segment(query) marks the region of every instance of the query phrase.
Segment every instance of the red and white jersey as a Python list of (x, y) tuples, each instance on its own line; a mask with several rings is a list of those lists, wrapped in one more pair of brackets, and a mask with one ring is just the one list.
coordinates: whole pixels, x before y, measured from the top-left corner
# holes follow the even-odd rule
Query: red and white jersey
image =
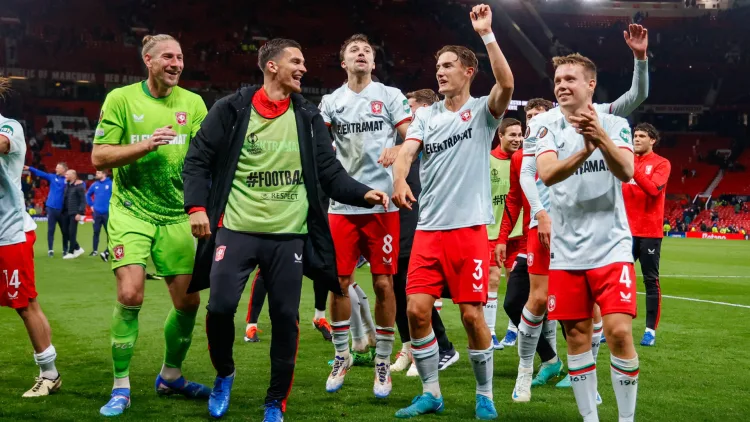
[(446, 109), (444, 100), (427, 107), (418, 109), (407, 133), (406, 141), (415, 140), (422, 143), (422, 157), (420, 165), (420, 175), (422, 191), (418, 200), (420, 207), (417, 230), (448, 230), (494, 223), (490, 182), (490, 151), (493, 138), (503, 116), (494, 117), (488, 106), (488, 97), (471, 98), (456, 112)]
[[(598, 268), (617, 262), (633, 262), (632, 249), (632, 239), (628, 223), (622, 191), (622, 183), (609, 169), (600, 150), (596, 149), (575, 173), (563, 181), (549, 187), (550, 209), (552, 228), (550, 269), (579, 270)], [(536, 157), (549, 153), (556, 153), (559, 160), (564, 160), (585, 148), (584, 140), (561, 114), (546, 113), (535, 117), (529, 124), (529, 139), (536, 143)], [(617, 147), (633, 151), (631, 131), (627, 121), (623, 118), (598, 112), (598, 116), (602, 126)]]
[[(386, 86), (377, 82), (372, 82), (359, 93), (355, 93), (345, 84), (330, 94), (323, 96), (319, 107), (324, 120), (332, 129), (336, 154), (338, 159), (351, 177), (373, 189), (384, 191), (390, 196), (393, 192), (393, 184), (392, 167), (385, 168), (378, 161), (384, 149), (395, 146), (398, 126), (411, 121), (411, 112), (406, 98), (398, 89)], [(328, 213), (337, 214), (368, 214), (397, 211), (395, 205), (391, 203), (388, 210), (377, 207), (370, 209), (347, 205), (332, 201)]]
[(0, 155), (0, 246), (26, 242), (25, 232), (36, 230), (36, 224), (26, 211), (21, 184), (21, 180), (26, 150), (25, 138), (22, 126), (15, 120), (0, 115), (0, 135), (8, 139), (10, 143), (10, 148), (7, 154)]

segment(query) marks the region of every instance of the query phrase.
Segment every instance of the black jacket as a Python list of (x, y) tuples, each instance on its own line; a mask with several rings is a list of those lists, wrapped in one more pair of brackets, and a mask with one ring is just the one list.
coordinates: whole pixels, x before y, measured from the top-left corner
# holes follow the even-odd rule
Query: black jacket
[[(260, 87), (252, 86), (240, 90), (219, 100), (210, 110), (195, 138), (191, 142), (185, 159), (182, 175), (184, 182), (184, 199), (186, 212), (195, 207), (205, 207), (209, 218), (212, 236), (208, 239), (199, 241), (192, 280), (188, 291), (193, 292), (208, 288), (218, 223), (225, 209), (249, 122), (252, 97)], [(323, 193), (336, 201), (360, 207), (372, 208), (364, 199), (370, 188), (350, 177), (335, 156), (330, 135), (317, 107), (298, 94), (292, 94), (291, 99), (295, 113), (304, 184), (309, 204), (307, 220), (308, 234), (305, 244), (303, 263), (305, 276), (326, 284), (331, 291), (341, 294), (337, 276), (335, 253), (326, 212), (323, 206)]]
[(64, 191), (62, 212), (68, 214), (73, 215), (77, 214), (84, 215), (86, 203), (85, 196), (85, 185), (81, 183), (77, 185), (75, 184), (66, 183)]

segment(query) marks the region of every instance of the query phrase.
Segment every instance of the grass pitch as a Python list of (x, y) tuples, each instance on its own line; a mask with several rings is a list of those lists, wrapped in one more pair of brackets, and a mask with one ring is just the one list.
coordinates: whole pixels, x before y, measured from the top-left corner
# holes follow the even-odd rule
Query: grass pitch
[[(661, 283), (664, 295), (743, 305), (739, 307), (665, 297), (656, 348), (638, 347), (641, 371), (636, 419), (642, 421), (750, 421), (750, 387), (748, 363), (750, 359), (750, 325), (743, 323), (750, 318), (750, 242), (683, 239), (665, 239), (662, 250)], [(58, 237), (55, 258), (46, 257), (46, 224), (39, 224), (36, 248), (36, 269), (39, 300), (51, 323), (63, 385), (59, 393), (43, 399), (21, 399), (22, 393), (32, 386), (37, 371), (26, 332), (15, 311), (0, 308), (0, 421), (46, 420), (59, 421), (101, 420), (98, 410), (108, 399), (112, 383), (109, 343), (109, 325), (115, 299), (115, 282), (109, 267), (98, 258), (84, 256), (72, 261), (62, 261)], [(334, 349), (311, 326), (313, 303), (312, 284), (305, 282), (301, 308), (301, 337), (294, 388), (285, 418), (290, 421), (377, 421), (393, 419), (393, 413), (422, 391), (418, 378), (406, 378), (404, 373), (393, 374), (394, 391), (388, 400), (376, 400), (372, 394), (373, 373), (371, 368), (355, 367), (349, 374), (344, 387), (338, 394), (326, 394), (324, 387)], [(157, 397), (153, 389), (154, 379), (161, 366), (164, 346), (163, 323), (171, 304), (163, 281), (148, 281), (145, 301), (140, 316), (140, 333), (131, 367), (132, 406), (119, 420), (178, 421), (208, 421), (207, 402)], [(501, 421), (580, 421), (572, 390), (555, 389), (553, 384), (533, 389), (532, 403), (518, 405), (510, 401), (518, 362), (516, 347), (495, 352), (494, 394)], [(241, 340), (248, 296), (246, 291), (237, 314), (235, 352), (237, 375), (230, 408), (224, 420), (261, 420), (263, 400), (269, 379), (270, 325), (265, 308), (258, 328), (266, 330), (260, 343), (246, 344)], [(461, 355), (460, 361), (439, 374), (447, 408), (443, 416), (426, 416), (424, 420), (474, 420), (474, 381), (466, 350), (466, 338), (460, 323), (457, 307), (447, 302), (442, 313), (451, 338)], [(191, 350), (183, 368), (188, 379), (211, 385), (215, 374), (208, 355), (204, 321), (206, 296), (204, 292)], [(616, 404), (610, 381), (607, 348), (603, 345), (598, 361), (599, 390), (605, 403), (598, 409), (602, 421), (617, 420)], [(634, 321), (634, 336), (637, 343), (644, 329), (645, 299), (639, 294), (640, 317)], [(92, 228), (89, 223), (79, 229), (80, 244), (90, 253)], [(356, 273), (357, 280), (367, 291), (369, 272), (366, 267)], [(498, 315), (498, 332), (503, 331), (507, 320), (500, 308)], [(561, 335), (559, 349), (566, 350)]]

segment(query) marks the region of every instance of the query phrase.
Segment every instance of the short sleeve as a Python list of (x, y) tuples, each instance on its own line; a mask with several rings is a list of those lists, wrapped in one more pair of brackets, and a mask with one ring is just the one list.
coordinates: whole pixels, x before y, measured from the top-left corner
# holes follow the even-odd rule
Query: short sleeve
[(405, 141), (414, 140), (422, 143), (424, 139), (424, 131), (426, 115), (427, 111), (429, 107), (422, 107), (417, 110), (411, 123), (408, 128)]
[(608, 132), (608, 134), (617, 147), (627, 149), (634, 152), (631, 129), (627, 121), (623, 118), (613, 116), (613, 121)]
[(206, 117), (208, 112), (205, 103), (201, 97), (196, 95), (196, 98), (194, 108), (194, 117), (192, 120), (191, 139), (195, 137), (199, 130), (202, 123)]
[(390, 88), (387, 90), (388, 94), (388, 111), (393, 127), (397, 127), (404, 123), (408, 122), (412, 119), (411, 112), (407, 99), (400, 90), (394, 88)]
[(553, 152), (557, 153), (558, 149), (555, 140), (554, 134), (549, 129), (545, 120), (541, 119), (532, 120), (527, 128), (528, 135), (524, 142), (524, 149), (528, 143), (531, 144), (535, 144), (535, 156), (537, 157), (548, 152)]
[(0, 136), (3, 136), (9, 139), (10, 147), (7, 155), (18, 153), (24, 150), (25, 142), (25, 138), (22, 126), (16, 121), (8, 120), (10, 121), (3, 122), (0, 128)]
[(332, 122), (332, 116), (330, 111), (331, 109), (330, 104), (330, 95), (324, 95), (321, 100), (319, 107), (320, 111), (324, 121), (327, 126), (331, 126)]
[(489, 96), (486, 96), (479, 98), (480, 104), (481, 107), (477, 107), (481, 111), (482, 117), (486, 123), (490, 130), (493, 135), (499, 126), (503, 118), (503, 114), (502, 114), (496, 118), (492, 113), (489, 107), (488, 102)]
[(94, 140), (94, 144), (105, 144), (118, 145), (122, 143), (122, 137), (126, 126), (125, 117), (125, 101), (121, 94), (116, 89), (108, 94), (101, 109), (99, 121), (95, 133)]

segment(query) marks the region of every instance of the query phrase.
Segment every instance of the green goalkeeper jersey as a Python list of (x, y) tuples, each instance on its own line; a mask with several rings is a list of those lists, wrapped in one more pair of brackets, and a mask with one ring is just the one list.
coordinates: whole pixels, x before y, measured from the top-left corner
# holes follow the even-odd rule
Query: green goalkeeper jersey
[(113, 90), (107, 96), (101, 110), (100, 118), (94, 137), (94, 144), (123, 145), (134, 144), (148, 139), (156, 129), (170, 125), (177, 135), (172, 141), (132, 163), (113, 170), (113, 192), (110, 205), (129, 213), (138, 218), (156, 225), (167, 225), (186, 221), (189, 217), (184, 213), (183, 186), (181, 172), (190, 141), (195, 136), (207, 114), (207, 109), (201, 97), (180, 87), (174, 87), (168, 96), (161, 98), (153, 98), (144, 81)]

